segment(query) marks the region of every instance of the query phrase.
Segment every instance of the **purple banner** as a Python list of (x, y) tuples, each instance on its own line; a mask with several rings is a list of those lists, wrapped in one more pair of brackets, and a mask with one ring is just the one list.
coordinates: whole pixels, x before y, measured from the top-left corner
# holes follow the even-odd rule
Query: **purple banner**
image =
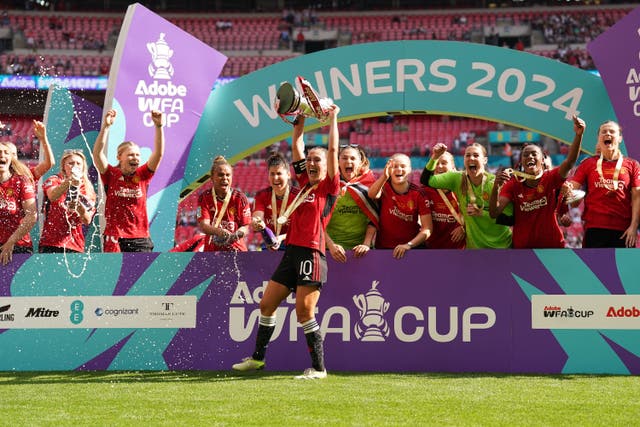
[[(319, 302), (316, 317), (325, 338), (326, 360), (328, 371), (374, 371), (640, 374), (639, 323), (640, 312), (637, 249), (585, 250), (481, 250), (460, 251), (412, 250), (401, 260), (394, 260), (391, 251), (378, 250), (342, 265), (329, 259), (329, 276)], [(23, 301), (21, 306), (41, 311), (54, 310), (61, 319), (80, 319), (70, 329), (42, 330), (21, 328), (26, 313), (10, 300), (3, 302), (5, 310), (0, 316), (0, 330), (0, 345), (3, 349), (0, 370), (137, 369), (224, 370), (253, 352), (262, 293), (282, 254), (267, 252), (242, 253), (195, 253), (101, 254), (92, 256), (82, 274), (69, 274), (83, 263), (83, 255), (15, 255), (14, 261), (0, 271), (0, 296), (33, 297), (33, 302)], [(102, 295), (142, 296), (191, 295), (197, 297), (196, 328), (167, 329), (135, 328), (137, 312), (143, 309), (134, 305), (117, 306), (133, 327), (116, 329), (93, 329), (82, 326), (111, 312), (90, 309), (85, 297)], [(267, 370), (301, 371), (310, 365), (305, 339), (295, 314), (295, 299), (292, 295), (277, 311), (277, 326), (267, 353)], [(48, 297), (60, 295), (76, 304), (48, 306)], [(170, 303), (164, 306), (166, 317), (173, 314)], [(47, 283), (41, 281), (42, 271), (47, 271)]]
[[(487, 268), (487, 251), (413, 252), (401, 261), (392, 260), (390, 252), (371, 252), (365, 259), (352, 259), (346, 264), (330, 263), (330, 280), (322, 291), (317, 318), (325, 335), (327, 369), (362, 371), (561, 372), (566, 357), (550, 332), (531, 330), (531, 310), (527, 297), (516, 284), (507, 268)], [(181, 330), (164, 356), (171, 360), (182, 361), (189, 359), (182, 353), (187, 349), (193, 361), (192, 369), (229, 369), (232, 364), (252, 354), (254, 344), (262, 289), (279, 260), (277, 256), (253, 256), (236, 258), (237, 267), (218, 276), (199, 302), (200, 314), (196, 330)], [(295, 317), (295, 301), (292, 296), (277, 312), (277, 328), (267, 356), (269, 370), (301, 370), (310, 366), (304, 335)], [(548, 283), (548, 276), (531, 268), (523, 273)], [(519, 254), (496, 251), (490, 260)], [(524, 252), (521, 261), (531, 260), (531, 252)]]
[[(163, 159), (149, 187), (148, 212), (152, 228), (151, 233), (158, 250), (167, 250), (173, 246), (172, 239), (178, 200), (191, 143), (207, 100), (227, 58), (222, 54), (173, 24), (137, 3), (128, 8), (119, 37), (111, 67), (105, 101), (105, 111), (113, 108), (119, 114), (110, 132), (107, 157), (110, 163), (117, 163), (116, 156), (117, 145), (123, 141), (135, 141), (141, 148), (142, 161), (148, 160), (154, 144), (154, 130), (150, 110), (161, 110), (165, 116), (165, 151)], [(202, 159), (208, 165), (212, 159)]]
[[(610, 98), (619, 123), (623, 129), (624, 139), (628, 154), (636, 159), (640, 158), (640, 97), (640, 62), (638, 45), (640, 45), (640, 8), (636, 8), (624, 18), (594, 40), (588, 44), (587, 48), (599, 71)], [(616, 119), (613, 117), (603, 117), (601, 122), (610, 119)]]

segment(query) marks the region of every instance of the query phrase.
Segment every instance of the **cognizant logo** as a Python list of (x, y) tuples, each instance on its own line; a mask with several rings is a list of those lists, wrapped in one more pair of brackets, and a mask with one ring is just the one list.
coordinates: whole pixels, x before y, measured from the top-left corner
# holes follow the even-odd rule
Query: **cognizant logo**
[[(484, 306), (471, 306), (466, 308), (455, 306), (416, 306), (410, 305), (395, 307), (392, 300), (388, 300), (379, 288), (379, 281), (373, 281), (370, 289), (366, 293), (354, 295), (352, 299), (353, 306), (336, 306), (324, 307), (322, 317), (319, 321), (321, 328), (325, 335), (338, 334), (344, 342), (356, 341), (367, 342), (383, 342), (392, 337), (399, 341), (408, 343), (426, 340), (442, 343), (457, 341), (471, 342), (475, 331), (490, 329), (496, 324), (496, 313), (492, 308)], [(243, 342), (251, 338), (254, 334), (260, 314), (259, 307), (260, 299), (268, 282), (264, 281), (261, 286), (251, 290), (246, 282), (238, 282), (230, 301), (229, 316), (229, 331), (231, 339), (237, 342)], [(295, 299), (290, 295), (286, 302), (279, 307), (276, 312), (277, 321), (272, 340), (278, 339), (283, 332), (286, 323), (288, 326), (288, 337), (282, 337), (291, 341), (297, 341), (298, 327), (295, 309)], [(439, 324), (443, 316), (438, 314), (443, 310), (448, 310), (448, 324)]]

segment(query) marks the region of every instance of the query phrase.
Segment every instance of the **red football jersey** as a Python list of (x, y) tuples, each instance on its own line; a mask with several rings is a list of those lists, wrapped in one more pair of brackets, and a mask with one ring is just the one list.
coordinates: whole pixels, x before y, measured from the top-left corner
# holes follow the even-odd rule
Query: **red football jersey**
[(149, 238), (149, 225), (147, 213), (147, 192), (150, 181), (154, 174), (146, 163), (137, 168), (134, 174), (126, 176), (122, 174), (120, 168), (108, 165), (106, 172), (101, 175), (106, 194), (105, 215), (106, 224), (104, 234), (120, 238)]
[[(251, 223), (251, 214), (249, 202), (245, 194), (233, 188), (227, 208), (220, 223), (220, 226), (232, 233), (236, 231), (241, 227)], [(198, 204), (199, 213), (198, 216), (198, 222), (205, 220), (209, 220), (209, 224), (213, 225), (216, 219), (215, 215), (216, 211), (220, 211), (224, 202), (216, 197), (214, 202), (212, 191), (206, 191), (200, 194)], [(209, 235), (205, 240), (204, 251), (229, 251), (233, 250), (242, 251), (247, 251), (246, 238), (239, 239), (229, 246), (219, 246), (214, 243), (213, 236)], [(215, 207), (214, 203), (218, 206)]]
[(415, 237), (421, 229), (418, 220), (421, 215), (430, 215), (431, 211), (429, 206), (429, 202), (424, 191), (413, 183), (409, 183), (409, 188), (407, 192), (403, 194), (396, 193), (389, 182), (385, 182), (380, 199), (380, 222), (379, 229), (377, 234), (375, 247), (379, 249), (394, 249), (397, 245), (407, 243)]
[[(13, 175), (10, 179), (0, 184), (0, 243), (4, 244), (19, 226), (24, 215), (22, 207), (22, 203), (27, 200), (36, 198), (34, 185), (30, 179), (26, 177), (17, 175)], [(30, 234), (26, 233), (16, 244), (18, 246), (31, 247), (32, 245)]]
[[(79, 215), (75, 210), (71, 211), (67, 210), (66, 193), (64, 193), (56, 200), (47, 200), (46, 205), (45, 218), (39, 244), (41, 246), (64, 247), (69, 250), (80, 252), (84, 252), (85, 242), (85, 237), (83, 232), (82, 223)], [(43, 186), (45, 197), (49, 189), (57, 187), (62, 184), (63, 178), (59, 175), (53, 175), (46, 180)], [(95, 205), (95, 194), (92, 192), (90, 197), (83, 185), (79, 189), (79, 194), (84, 198), (85, 208), (93, 208)]]

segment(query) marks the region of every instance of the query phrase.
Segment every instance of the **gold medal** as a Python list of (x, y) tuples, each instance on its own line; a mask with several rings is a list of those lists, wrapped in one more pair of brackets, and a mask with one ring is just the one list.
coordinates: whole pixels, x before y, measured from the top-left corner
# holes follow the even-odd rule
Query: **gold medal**
[(281, 225), (287, 224), (286, 223), (288, 219), (286, 216), (281, 216), (277, 218), (277, 223)]

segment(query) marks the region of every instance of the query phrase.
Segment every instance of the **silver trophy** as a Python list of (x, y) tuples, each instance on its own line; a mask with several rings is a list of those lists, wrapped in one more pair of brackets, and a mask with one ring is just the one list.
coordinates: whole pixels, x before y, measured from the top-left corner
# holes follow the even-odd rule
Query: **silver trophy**
[(298, 117), (296, 116), (313, 117), (322, 122), (328, 121), (329, 115), (329, 107), (333, 106), (333, 101), (329, 98), (320, 98), (309, 82), (300, 76), (296, 77), (302, 90), (302, 94), (292, 85), (287, 82), (283, 83), (277, 92), (274, 107), (280, 117), (286, 122), (290, 124), (295, 124), (295, 121), (287, 120), (287, 116)]

